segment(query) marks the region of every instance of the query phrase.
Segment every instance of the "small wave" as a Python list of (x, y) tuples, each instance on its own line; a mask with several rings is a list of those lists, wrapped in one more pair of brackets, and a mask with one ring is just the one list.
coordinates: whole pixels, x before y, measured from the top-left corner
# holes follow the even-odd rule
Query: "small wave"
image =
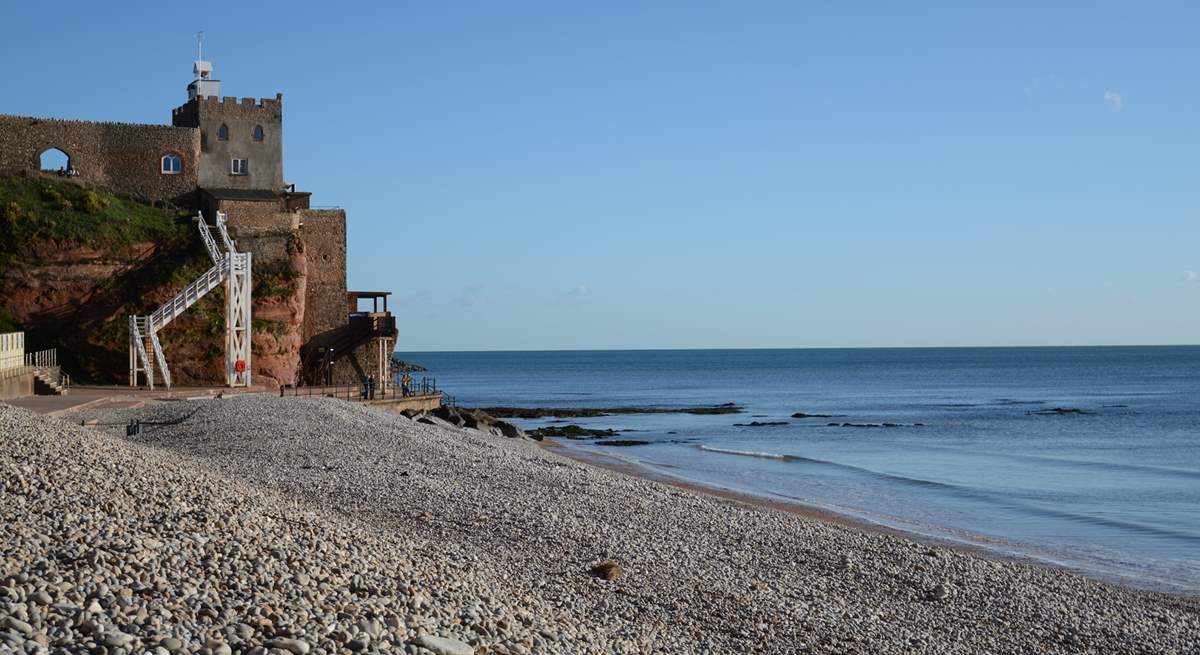
[(698, 449), (705, 451), (733, 455), (761, 458), (783, 461), (792, 461), (802, 459), (791, 455), (755, 451), (745, 451), (719, 448), (702, 445)]

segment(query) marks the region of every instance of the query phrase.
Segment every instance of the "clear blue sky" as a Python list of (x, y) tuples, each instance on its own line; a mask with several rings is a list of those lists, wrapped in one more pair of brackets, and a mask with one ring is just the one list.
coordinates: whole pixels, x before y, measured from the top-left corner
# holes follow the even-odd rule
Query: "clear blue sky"
[(0, 113), (162, 123), (185, 98), (198, 29), (227, 96), (285, 96), (285, 178), (314, 193), (314, 204), (344, 206), (350, 214), (351, 287), (394, 289), (403, 350), (1197, 343), (1200, 321), (1200, 6), (1195, 3), (924, 3), (668, 2), (288, 3), (272, 9), (250, 2), (228, 3), (4, 3)]

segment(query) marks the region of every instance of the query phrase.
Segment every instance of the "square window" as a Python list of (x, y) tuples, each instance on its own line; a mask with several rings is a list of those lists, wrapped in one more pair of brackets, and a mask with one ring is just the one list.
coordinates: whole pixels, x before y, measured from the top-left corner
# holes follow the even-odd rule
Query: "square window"
[(231, 161), (231, 174), (236, 175), (248, 175), (248, 160), (244, 158), (233, 158)]

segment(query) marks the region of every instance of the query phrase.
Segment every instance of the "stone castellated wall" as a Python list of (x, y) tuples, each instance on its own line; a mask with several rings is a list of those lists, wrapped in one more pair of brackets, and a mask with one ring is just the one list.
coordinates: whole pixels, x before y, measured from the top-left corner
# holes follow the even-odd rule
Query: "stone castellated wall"
[[(219, 99), (214, 96), (193, 99), (173, 110), (172, 125), (197, 128), (201, 133), (198, 183), (200, 187), (215, 189), (253, 189), (279, 191), (283, 188), (282, 117), (282, 94), (277, 94), (275, 100), (263, 99), (226, 97)], [(236, 175), (231, 172), (231, 161), (234, 157), (248, 160), (248, 174)], [(263, 129), (263, 141), (253, 140), (256, 126)], [(223, 140), (218, 136), (222, 124), (227, 128), (227, 139)]]
[[(199, 129), (184, 127), (77, 121), (0, 115), (0, 173), (30, 172), (40, 170), (40, 155), (48, 149), (57, 148), (68, 155), (71, 165), (80, 174), (76, 181), (102, 186), (116, 193), (148, 201), (168, 200), (183, 205), (191, 205), (198, 180), (197, 166), (201, 142)], [(162, 174), (161, 157), (168, 154), (178, 155), (183, 162), (180, 174)]]
[(346, 215), (344, 209), (322, 210), (300, 210), (301, 234), (304, 245), (307, 275), (303, 338), (306, 343), (315, 336), (339, 328), (347, 323), (347, 280)]

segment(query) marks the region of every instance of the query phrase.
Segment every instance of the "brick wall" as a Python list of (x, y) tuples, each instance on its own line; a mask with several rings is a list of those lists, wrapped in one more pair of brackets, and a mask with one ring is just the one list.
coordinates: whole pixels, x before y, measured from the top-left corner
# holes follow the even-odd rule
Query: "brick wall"
[(314, 336), (346, 324), (348, 315), (346, 300), (347, 287), (346, 274), (347, 251), (346, 246), (346, 216), (344, 210), (317, 210), (309, 209), (299, 211), (301, 224), (300, 232), (307, 262), (307, 282), (304, 319), (303, 339), (306, 343)]
[[(200, 149), (200, 133), (197, 128), (76, 121), (0, 115), (0, 172), (38, 171), (41, 152), (55, 147), (68, 155), (71, 165), (79, 174), (78, 181), (102, 186), (116, 193), (150, 201), (168, 200), (183, 205), (191, 205), (197, 182), (197, 165)], [(182, 159), (182, 172), (169, 176), (161, 172), (161, 156), (173, 153)]]

